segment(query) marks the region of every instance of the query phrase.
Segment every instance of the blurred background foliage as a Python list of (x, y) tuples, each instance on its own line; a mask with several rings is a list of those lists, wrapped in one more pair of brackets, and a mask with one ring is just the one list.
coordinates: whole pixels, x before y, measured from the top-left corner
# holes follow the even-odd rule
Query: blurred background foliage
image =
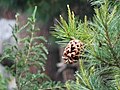
[[(0, 6), (1, 10), (3, 9), (7, 10), (18, 11), (18, 10), (24, 12), (31, 13), (33, 11), (33, 7), (36, 6), (38, 6), (38, 16), (41, 20), (46, 21), (47, 21), (53, 17), (55, 17), (61, 14), (61, 12), (66, 13), (66, 5), (69, 4), (72, 8), (73, 6), (74, 11), (79, 14), (80, 14), (82, 18), (85, 14), (88, 14), (89, 13), (89, 17), (90, 15), (91, 17), (91, 13), (90, 13), (88, 12), (91, 12), (91, 10), (89, 9), (92, 9), (88, 7), (90, 7), (89, 2), (85, 2), (88, 0), (1, 0), (0, 2)], [(80, 8), (80, 7), (82, 7), (84, 8), (81, 8), (82, 10), (82, 12), (79, 11), (81, 11)], [(84, 13), (84, 10), (88, 10), (86, 11)]]

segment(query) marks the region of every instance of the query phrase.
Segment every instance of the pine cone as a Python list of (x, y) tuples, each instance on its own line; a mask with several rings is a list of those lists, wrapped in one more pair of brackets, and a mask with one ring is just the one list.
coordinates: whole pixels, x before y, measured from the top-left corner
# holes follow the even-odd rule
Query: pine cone
[(84, 44), (78, 40), (74, 39), (75, 40), (71, 40), (65, 48), (63, 53), (63, 57), (62, 57), (65, 61), (65, 63), (70, 63), (71, 64), (79, 60), (80, 55), (81, 55), (84, 50)]

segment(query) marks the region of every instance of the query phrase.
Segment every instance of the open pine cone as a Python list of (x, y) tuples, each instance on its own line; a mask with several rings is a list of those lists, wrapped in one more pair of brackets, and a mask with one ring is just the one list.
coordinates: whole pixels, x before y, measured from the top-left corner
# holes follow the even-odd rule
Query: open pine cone
[(70, 63), (71, 64), (79, 60), (80, 55), (81, 55), (84, 50), (84, 44), (78, 40), (74, 39), (75, 40), (71, 40), (65, 48), (63, 53), (63, 57), (62, 57), (65, 61), (65, 63)]

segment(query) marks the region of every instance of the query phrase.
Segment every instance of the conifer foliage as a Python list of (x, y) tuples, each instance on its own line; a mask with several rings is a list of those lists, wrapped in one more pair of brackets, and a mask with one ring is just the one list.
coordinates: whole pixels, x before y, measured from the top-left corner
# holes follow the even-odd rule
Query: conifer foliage
[[(48, 52), (46, 46), (45, 48), (46, 39), (42, 36), (36, 36), (36, 34), (38, 30), (35, 25), (36, 19), (35, 17), (37, 8), (36, 6), (35, 9), (31, 17), (29, 18), (28, 19), (26, 24), (21, 27), (19, 26), (18, 15), (16, 15), (16, 24), (14, 28), (13, 26), (13, 35), (16, 41), (16, 45), (12, 46), (9, 45), (8, 48), (5, 49), (3, 54), (0, 60), (7, 58), (15, 61), (15, 65), (11, 68), (15, 67), (15, 71), (17, 72), (12, 74), (16, 77), (16, 81), (18, 89), (19, 90), (120, 90), (120, 14), (119, 16), (120, 10), (120, 1), (115, 2), (115, 3), (110, 0), (92, 0), (91, 2), (94, 8), (95, 12), (94, 16), (92, 21), (88, 21), (86, 15), (83, 22), (77, 18), (75, 17), (74, 12), (70, 10), (69, 5), (67, 5), (68, 11), (68, 21), (66, 21), (60, 14), (60, 21), (61, 22), (57, 21), (59, 23), (54, 26), (54, 28), (53, 35), (58, 39), (57, 43), (61, 45), (66, 46), (63, 53), (63, 59), (65, 60), (66, 64), (70, 64), (74, 63), (79, 62), (79, 68), (77, 72), (75, 74), (75, 81), (66, 81), (64, 85), (59, 82), (55, 82), (50, 80), (43, 72), (44, 72), (44, 67)], [(1, 85), (0, 89), (6, 89), (7, 80), (4, 80), (0, 74), (0, 80), (1, 78), (0, 85)], [(21, 39), (17, 38), (18, 33), (19, 33), (25, 30), (29, 34), (25, 37)], [(31, 67), (32, 67), (36, 68), (36, 72), (31, 72)], [(22, 47), (20, 49), (19, 47), (19, 43), (22, 43)]]
[(96, 0), (91, 2), (94, 8), (95, 12), (94, 16), (92, 21), (87, 21), (87, 17), (85, 16), (84, 22), (80, 22), (82, 21), (76, 19), (72, 10), (72, 13), (68, 5), (68, 23), (60, 14), (60, 23), (58, 20), (58, 24), (55, 25), (55, 30), (54, 28), (53, 35), (59, 40), (57, 41), (59, 44), (63, 44), (66, 46), (67, 44), (72, 38), (77, 39), (81, 41), (85, 44), (85, 50), (82, 54), (82, 56), (85, 58), (79, 58), (79, 69), (76, 73), (76, 81), (67, 81), (65, 85), (67, 89), (68, 90), (120, 90), (120, 22), (119, 7), (120, 3), (118, 0), (117, 3), (112, 2), (109, 0)]

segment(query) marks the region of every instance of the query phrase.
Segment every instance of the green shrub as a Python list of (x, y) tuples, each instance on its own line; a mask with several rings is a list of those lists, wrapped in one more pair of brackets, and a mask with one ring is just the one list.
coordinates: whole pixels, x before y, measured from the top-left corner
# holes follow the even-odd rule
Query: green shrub
[[(20, 27), (19, 23), (20, 24), (18, 17), (19, 17), (19, 14), (16, 15), (16, 23), (15, 27), (11, 27), (13, 28), (13, 35), (15, 39), (16, 43), (15, 45), (10, 45), (7, 47), (6, 47), (2, 56), (1, 59), (8, 58), (11, 60), (14, 60), (15, 64), (15, 65), (12, 66), (15, 67), (16, 71), (14, 74), (13, 71), (9, 71), (16, 77), (16, 81), (18, 89), (19, 90), (44, 90), (49, 89), (54, 90), (56, 88), (61, 89), (63, 88), (59, 86), (63, 85), (59, 82), (55, 82), (51, 80), (50, 79), (44, 72), (45, 70), (45, 64), (47, 59), (48, 51), (45, 45), (47, 42), (47, 40), (42, 36), (36, 36), (36, 34), (39, 30), (40, 31), (37, 27), (36, 29), (36, 18), (35, 18), (37, 7), (35, 7), (34, 11), (31, 17), (28, 18), (26, 24), (21, 27)], [(22, 33), (25, 32), (26, 34), (26, 36), (22, 38), (18, 38), (18, 34), (19, 36), (21, 32)], [(5, 79), (1, 80), (1, 89), (4, 85), (4, 80)], [(30, 69), (32, 68), (36, 68), (36, 72), (34, 72)], [(19, 47), (20, 44), (22, 44), (23, 45)], [(5, 86), (7, 86), (6, 84)]]
[(7, 79), (4, 78), (3, 75), (0, 74), (0, 90), (6, 90), (7, 89), (6, 85), (7, 87)]

